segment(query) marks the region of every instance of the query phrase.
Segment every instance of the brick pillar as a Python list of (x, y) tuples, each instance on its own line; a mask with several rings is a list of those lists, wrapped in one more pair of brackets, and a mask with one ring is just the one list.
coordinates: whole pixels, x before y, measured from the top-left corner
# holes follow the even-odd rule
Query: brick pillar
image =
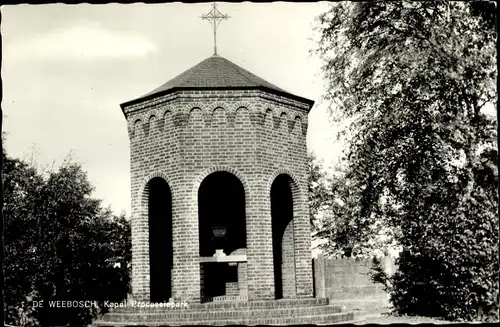
[(173, 259), (172, 282), (172, 297), (177, 300), (187, 301), (189, 303), (200, 303), (200, 274), (199, 251), (197, 192), (192, 191), (193, 182), (185, 176), (177, 183), (176, 193), (173, 197)]
[(239, 296), (248, 296), (247, 272), (247, 263), (245, 262), (240, 262), (242, 263), (238, 263), (238, 282)]
[(308, 192), (307, 181), (305, 180), (300, 182), (301, 193), (297, 195), (294, 194), (294, 233), (296, 280), (297, 297), (300, 298), (309, 297), (313, 297), (313, 281), (311, 261), (311, 246), (312, 248), (310, 229), (309, 210), (307, 196)]
[(296, 291), (295, 261), (294, 254), (294, 246), (293, 219), (287, 226), (284, 232), (282, 240), (282, 259), (281, 257), (282, 267), (281, 271), (282, 273), (283, 297), (286, 298), (295, 298), (297, 294)]
[(132, 286), (132, 296), (135, 301), (150, 301), (150, 280), (149, 257), (149, 239), (148, 235), (149, 231), (147, 217), (147, 211), (144, 215), (139, 205), (135, 205), (136, 209), (132, 215), (131, 222), (132, 250), (132, 278), (131, 282)]
[[(132, 291), (132, 296), (135, 301), (150, 301), (150, 277), (149, 254), (149, 234), (148, 211), (147, 203), (148, 199), (146, 185), (139, 185), (140, 181), (137, 174), (136, 175), (132, 169), (131, 190), (132, 209), (131, 224), (132, 250), (132, 277), (131, 281)], [(131, 156), (135, 153), (131, 150)], [(131, 149), (135, 146), (131, 144)]]
[(249, 182), (249, 193), (246, 201), (247, 243), (247, 266), (248, 296), (249, 300), (255, 300), (274, 299), (273, 247), (272, 246), (272, 232), (269, 190), (266, 190), (264, 176), (255, 175), (253, 180)]
[(326, 257), (325, 259), (322, 255), (318, 255), (318, 257), (313, 260), (314, 264), (314, 274), (315, 288), (316, 298), (325, 298), (326, 296), (325, 283), (325, 263)]
[(239, 288), (238, 281), (239, 283), (237, 272), (238, 274), (238, 263), (232, 262), (233, 263), (228, 263), (228, 276), (231, 276), (231, 280), (234, 276), (233, 275), (234, 272), (236, 275), (236, 281), (234, 281), (226, 282), (225, 289), (225, 295), (230, 296), (238, 296), (239, 294)]

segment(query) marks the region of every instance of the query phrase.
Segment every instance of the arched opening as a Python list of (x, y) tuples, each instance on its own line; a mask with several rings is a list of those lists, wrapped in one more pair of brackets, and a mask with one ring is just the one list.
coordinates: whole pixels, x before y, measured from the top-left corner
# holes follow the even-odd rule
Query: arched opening
[(285, 298), (291, 298), (295, 297), (295, 270), (293, 220), (293, 196), (292, 189), (293, 181), (288, 175), (280, 174), (275, 179), (271, 187), (271, 205), (272, 227), (273, 261), (275, 288), (275, 295), (276, 299)]
[(172, 224), (172, 203), (171, 192), (169, 186), (165, 180), (155, 176), (147, 185), (148, 199), (149, 248), (150, 272), (150, 298), (151, 302), (166, 302), (170, 299), (172, 294), (171, 281), (171, 274), (173, 263)]
[[(229, 255), (236, 250), (246, 248), (245, 200), (245, 191), (242, 183), (237, 177), (228, 172), (214, 172), (205, 178), (200, 185), (198, 193), (199, 235), (200, 257), (213, 257), (216, 252), (222, 250), (225, 255)], [(216, 263), (204, 263), (200, 265), (202, 278), (201, 289), (203, 298), (210, 298), (227, 295), (236, 295), (229, 292), (230, 286), (238, 283), (237, 278), (236, 267), (225, 263), (218, 262)]]

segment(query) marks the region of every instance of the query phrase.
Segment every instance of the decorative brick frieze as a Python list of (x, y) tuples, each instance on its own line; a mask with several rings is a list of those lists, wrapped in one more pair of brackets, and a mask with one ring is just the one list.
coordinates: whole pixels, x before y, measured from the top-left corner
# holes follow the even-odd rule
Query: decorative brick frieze
[[(214, 104), (219, 106), (222, 102), (226, 103), (257, 102), (270, 106), (274, 105), (284, 109), (297, 110), (302, 112), (307, 115), (310, 109), (309, 104), (285, 97), (258, 90), (246, 91), (233, 90), (201, 91), (195, 91), (181, 90), (143, 102), (131, 105), (125, 106), (123, 111), (127, 119), (131, 115), (146, 111), (155, 110), (175, 103), (190, 104), (195, 104), (204, 103), (208, 100), (219, 100), (219, 102)], [(248, 107), (248, 105), (242, 105)]]
[[(207, 100), (215, 100), (213, 104), (196, 102), (192, 103), (188, 102), (169, 102), (169, 106), (159, 107), (146, 111), (135, 112), (128, 116), (128, 121), (129, 135), (131, 138), (143, 135), (149, 136), (149, 129), (154, 128), (161, 130), (165, 129), (165, 119), (156, 119), (159, 117), (165, 117), (174, 111), (173, 116), (174, 128), (182, 128), (189, 125), (189, 119), (198, 119), (198, 116), (191, 115), (193, 109), (200, 109), (203, 116), (203, 125), (210, 126), (212, 122), (220, 114), (220, 109), (224, 110), (225, 117), (225, 121), (228, 126), (233, 126), (238, 112), (241, 108), (246, 108), (249, 112), (250, 120), (253, 125), (262, 123), (267, 115), (272, 115), (274, 121), (273, 128), (278, 129), (283, 129), (285, 124), (289, 127), (287, 129), (289, 134), (293, 134), (293, 129), (296, 128), (301, 132), (295, 134), (302, 134), (305, 138), (307, 127), (305, 125), (306, 118), (304, 117), (307, 113), (295, 107), (292, 108), (280, 107), (270, 103), (258, 103), (258, 99), (249, 99), (251, 101), (223, 102), (219, 99), (207, 98)], [(143, 134), (136, 132), (142, 125)], [(151, 121), (157, 121), (156, 125)]]

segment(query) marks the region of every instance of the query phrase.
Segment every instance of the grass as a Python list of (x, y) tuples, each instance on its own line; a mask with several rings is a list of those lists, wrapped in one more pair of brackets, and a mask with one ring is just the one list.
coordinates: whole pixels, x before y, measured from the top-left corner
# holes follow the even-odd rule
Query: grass
[(348, 322), (356, 325), (369, 324), (426, 324), (449, 324), (454, 322), (452, 322), (435, 318), (416, 316), (396, 316), (385, 312), (383, 313), (377, 313), (366, 315), (361, 315), (357, 317), (356, 316), (354, 321)]

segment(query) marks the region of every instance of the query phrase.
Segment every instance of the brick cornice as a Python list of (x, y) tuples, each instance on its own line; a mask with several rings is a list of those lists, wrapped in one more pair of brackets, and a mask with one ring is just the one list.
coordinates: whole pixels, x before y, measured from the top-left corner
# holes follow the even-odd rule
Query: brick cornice
[(132, 113), (148, 108), (151, 109), (168, 104), (170, 105), (186, 101), (193, 102), (193, 105), (199, 106), (199, 104), (215, 98), (222, 102), (227, 99), (238, 98), (259, 98), (264, 102), (268, 101), (274, 103), (291, 107), (308, 113), (312, 107), (314, 102), (312, 100), (310, 103), (291, 98), (286, 96), (270, 93), (260, 89), (246, 90), (237, 89), (233, 90), (180, 90), (165, 95), (161, 95), (136, 103), (126, 103), (121, 105), (123, 113), (127, 117)]

